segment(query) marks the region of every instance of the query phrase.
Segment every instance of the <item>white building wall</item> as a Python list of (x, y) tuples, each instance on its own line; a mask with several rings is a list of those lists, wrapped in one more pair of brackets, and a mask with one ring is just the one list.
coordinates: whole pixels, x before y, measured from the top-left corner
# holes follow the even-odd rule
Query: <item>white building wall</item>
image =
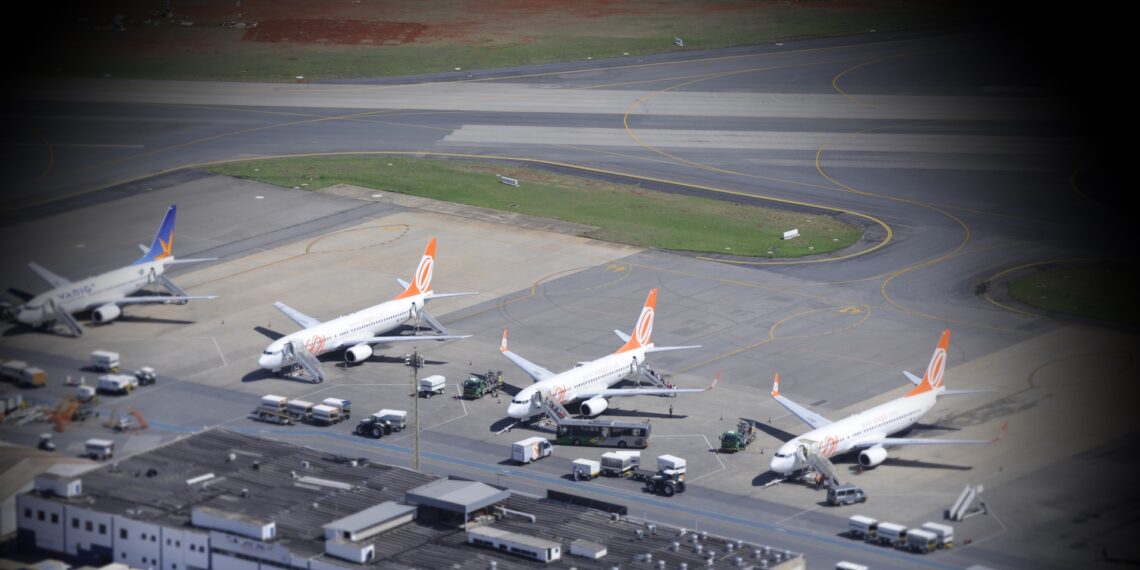
[(131, 519), (121, 516), (114, 516), (115, 533), (114, 538), (115, 549), (114, 554), (114, 562), (128, 565), (133, 568), (144, 569), (160, 569), (161, 544), (160, 540), (161, 528), (157, 525)]
[(259, 570), (259, 565), (255, 562), (244, 560), (218, 553), (212, 553), (212, 564), (211, 568), (214, 570)]
[(114, 530), (113, 517), (108, 514), (99, 512), (73, 505), (69, 505), (65, 507), (66, 521), (66, 552), (71, 555), (76, 556), (82, 551), (90, 551), (95, 546), (111, 549), (114, 543)]
[(186, 570), (185, 559), (186, 545), (184, 541), (185, 538), (183, 530), (166, 527), (163, 527), (160, 535), (161, 547), (161, 570)]
[(205, 569), (210, 567), (210, 547), (209, 535), (190, 531), (183, 531), (184, 562), (187, 568), (201, 568)]
[(309, 570), (346, 570), (346, 567), (351, 567), (356, 565), (346, 562), (337, 563), (325, 557), (317, 557), (319, 558), (314, 558), (309, 561)]
[(35, 535), (35, 544), (37, 548), (59, 552), (65, 552), (66, 543), (65, 539), (64, 508), (63, 504), (28, 494), (18, 496), (17, 502), (17, 520), (18, 528), (32, 531)]

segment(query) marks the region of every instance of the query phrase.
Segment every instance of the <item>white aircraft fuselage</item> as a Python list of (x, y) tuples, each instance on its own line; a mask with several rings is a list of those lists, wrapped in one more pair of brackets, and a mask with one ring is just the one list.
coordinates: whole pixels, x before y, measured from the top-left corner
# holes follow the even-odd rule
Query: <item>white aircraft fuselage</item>
[(16, 315), (16, 321), (33, 326), (56, 320), (56, 316), (48, 308), (49, 301), (54, 301), (57, 310), (74, 313), (110, 304), (138, 291), (155, 282), (158, 276), (163, 275), (166, 264), (174, 258), (166, 258), (121, 268), (82, 280), (73, 282), (61, 287), (57, 287), (36, 296), (22, 305)]
[(904, 430), (912, 426), (936, 404), (936, 392), (928, 391), (923, 393), (896, 399), (855, 414), (801, 435), (783, 444), (772, 458), (769, 468), (774, 472), (787, 475), (806, 467), (804, 460), (797, 453), (801, 447), (808, 448), (816, 445), (818, 454), (827, 458), (855, 450), (859, 442), (871, 439), (880, 439)]
[(285, 345), (294, 342), (302, 344), (315, 356), (345, 348), (350, 348), (359, 342), (352, 341), (380, 335), (396, 329), (415, 318), (415, 312), (423, 308), (426, 295), (422, 293), (388, 301), (292, 333), (274, 341), (262, 352), (257, 364), (262, 368), (276, 371), (296, 363), (295, 359), (285, 354)]
[(518, 419), (527, 419), (543, 412), (541, 399), (534, 396), (538, 393), (549, 394), (563, 405), (600, 392), (618, 383), (635, 371), (639, 363), (644, 362), (646, 349), (654, 346), (652, 344), (621, 352), (607, 355), (528, 386), (516, 394), (508, 408), (508, 416)]

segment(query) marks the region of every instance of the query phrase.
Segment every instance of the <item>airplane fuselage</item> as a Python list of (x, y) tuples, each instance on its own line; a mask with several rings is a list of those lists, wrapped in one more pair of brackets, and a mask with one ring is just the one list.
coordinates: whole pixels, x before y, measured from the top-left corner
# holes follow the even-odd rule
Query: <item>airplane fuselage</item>
[(271, 343), (261, 354), (258, 363), (261, 368), (275, 371), (295, 363), (294, 359), (285, 354), (285, 346), (294, 342), (301, 344), (311, 353), (316, 356), (354, 345), (351, 341), (380, 335), (398, 328), (414, 318), (415, 308), (423, 308), (425, 296), (421, 294), (384, 302), (287, 335)]
[(508, 408), (508, 416), (518, 419), (526, 419), (542, 413), (542, 402), (534, 396), (540, 392), (547, 394), (561, 404), (569, 403), (597, 393), (614, 385), (634, 372), (638, 364), (645, 361), (645, 352), (647, 346), (608, 355), (583, 364), (528, 386), (515, 396)]
[(53, 321), (57, 318), (48, 307), (49, 301), (54, 301), (57, 310), (74, 313), (98, 307), (121, 299), (142, 289), (153, 282), (163, 274), (167, 258), (128, 266), (49, 290), (36, 296), (21, 306), (16, 316), (16, 320), (27, 325), (38, 325)]
[(911, 427), (936, 404), (935, 392), (929, 392), (903, 397), (887, 402), (813, 430), (784, 443), (777, 451), (770, 463), (770, 470), (785, 475), (808, 467), (797, 453), (800, 447), (809, 448), (816, 445), (818, 454), (827, 458), (852, 451), (863, 441), (885, 437)]

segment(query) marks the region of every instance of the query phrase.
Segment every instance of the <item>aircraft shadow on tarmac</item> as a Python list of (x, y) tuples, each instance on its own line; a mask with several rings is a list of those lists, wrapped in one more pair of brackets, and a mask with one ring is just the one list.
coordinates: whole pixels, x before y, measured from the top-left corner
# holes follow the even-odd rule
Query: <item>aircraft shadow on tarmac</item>
[(796, 435), (759, 421), (748, 418), (740, 418), (743, 420), (750, 422), (756, 429), (765, 433), (777, 439), (782, 442), (787, 442), (797, 437)]
[[(195, 321), (180, 319), (161, 318), (141, 316), (122, 315), (115, 320), (129, 323), (131, 322), (161, 324), (181, 324), (186, 325), (195, 324)], [(97, 324), (93, 326), (107, 326)]]

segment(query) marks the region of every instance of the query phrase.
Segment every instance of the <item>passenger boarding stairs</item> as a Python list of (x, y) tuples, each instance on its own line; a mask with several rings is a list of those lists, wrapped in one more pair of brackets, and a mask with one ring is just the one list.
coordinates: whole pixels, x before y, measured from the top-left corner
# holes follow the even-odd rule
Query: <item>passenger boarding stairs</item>
[(540, 395), (542, 403), (542, 408), (548, 419), (556, 426), (572, 418), (572, 416), (565, 407), (554, 398), (547, 392), (539, 392), (536, 394)]
[(285, 358), (292, 358), (298, 367), (299, 367), (312, 378), (311, 381), (313, 384), (324, 382), (325, 378), (321, 370), (317, 359), (301, 341), (294, 341), (284, 345)]

